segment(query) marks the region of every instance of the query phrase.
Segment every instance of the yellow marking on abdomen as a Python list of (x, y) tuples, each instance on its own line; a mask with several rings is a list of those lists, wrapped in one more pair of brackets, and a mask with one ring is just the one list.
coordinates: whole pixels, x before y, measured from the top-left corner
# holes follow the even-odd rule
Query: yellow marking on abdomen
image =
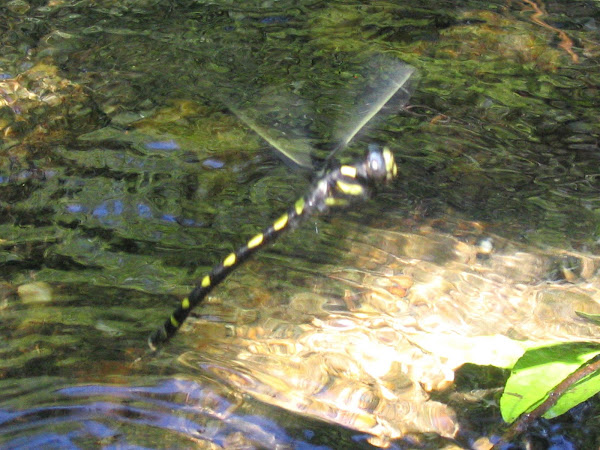
[(248, 243), (247, 246), (250, 249), (252, 249), (261, 245), (264, 239), (264, 237), (262, 233), (261, 233), (252, 238)]
[(288, 221), (288, 214), (286, 213), (274, 222), (273, 227), (275, 231), (279, 231), (285, 227), (287, 225)]
[(211, 283), (210, 276), (207, 275), (202, 279), (201, 286), (205, 288), (210, 286)]
[(190, 306), (189, 299), (187, 297), (182, 300), (182, 305), (181, 303), (182, 308), (188, 310)]
[(305, 202), (304, 197), (302, 197), (296, 201), (295, 206), (295, 211), (297, 215), (301, 215), (303, 211), (305, 206)]
[(232, 253), (226, 257), (223, 262), (223, 266), (225, 267), (229, 267), (235, 264), (236, 260), (236, 256), (235, 253)]
[(334, 197), (329, 197), (325, 198), (325, 204), (328, 206), (344, 206), (348, 205), (348, 201), (345, 199), (337, 199)]
[(177, 328), (181, 325), (179, 323), (174, 316), (175, 315), (171, 315), (170, 320), (171, 324), (176, 328)]

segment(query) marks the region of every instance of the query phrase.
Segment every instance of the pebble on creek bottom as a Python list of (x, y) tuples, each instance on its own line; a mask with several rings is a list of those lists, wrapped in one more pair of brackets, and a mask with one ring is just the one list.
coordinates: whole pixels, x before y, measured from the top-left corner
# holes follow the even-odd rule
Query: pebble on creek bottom
[(24, 284), (18, 287), (17, 292), (23, 303), (39, 303), (48, 302), (52, 300), (52, 288), (48, 283), (44, 282), (31, 282), (33, 283)]

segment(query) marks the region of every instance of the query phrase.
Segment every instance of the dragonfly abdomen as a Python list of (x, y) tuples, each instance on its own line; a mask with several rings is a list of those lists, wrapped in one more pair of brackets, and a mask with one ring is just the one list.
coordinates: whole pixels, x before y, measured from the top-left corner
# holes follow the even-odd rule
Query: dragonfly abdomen
[(373, 187), (381, 183), (390, 181), (396, 174), (397, 170), (393, 155), (389, 149), (370, 145), (366, 160), (352, 165), (343, 165), (329, 172), (319, 180), (310, 192), (296, 201), (294, 205), (262, 232), (256, 235), (245, 244), (227, 256), (205, 276), (162, 325), (149, 336), (148, 344), (153, 351), (173, 337), (189, 315), (192, 309), (202, 302), (209, 292), (220, 283), (236, 268), (258, 250), (273, 241), (285, 231), (296, 226), (303, 220), (318, 212), (323, 212), (333, 206), (344, 206), (355, 200), (368, 198)]

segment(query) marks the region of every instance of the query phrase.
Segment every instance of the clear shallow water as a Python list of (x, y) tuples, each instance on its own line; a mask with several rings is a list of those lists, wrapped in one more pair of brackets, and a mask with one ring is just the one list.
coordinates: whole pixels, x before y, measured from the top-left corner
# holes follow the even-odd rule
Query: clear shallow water
[[(24, 448), (42, 438), (47, 446), (212, 446), (239, 447), (366, 446), (369, 435), (393, 437), (404, 431), (435, 431), (449, 437), (459, 422), (461, 446), (500, 427), (492, 393), (487, 398), (486, 421), (474, 420), (473, 405), (421, 389), (450, 383), (454, 369), (466, 360), (463, 344), (473, 345), (481, 335), (497, 335), (513, 340), (594, 340), (595, 328), (577, 319), (573, 311), (595, 312), (597, 296), (598, 9), (594, 3), (547, 3), (546, 15), (536, 16), (531, 3), (437, 3), (417, 9), (401, 4), (285, 3), (237, 6), (227, 3), (68, 3), (41, 4), (12, 2), (3, 9), (1, 64), (0, 261), (2, 268), (2, 444)], [(146, 337), (203, 272), (273, 219), (310, 185), (301, 173), (292, 172), (221, 103), (255, 108), (274, 127), (314, 138), (315, 146), (332, 141), (368, 81), (369, 61), (383, 54), (415, 65), (421, 78), (407, 111), (377, 122), (343, 157), (361, 154), (365, 140), (388, 141), (400, 164), (400, 176), (394, 186), (357, 210), (310, 222), (246, 265), (215, 293), (195, 324), (156, 356), (132, 364), (145, 350)], [(463, 337), (453, 363), (422, 357), (428, 335), (438, 339), (445, 330)], [(594, 434), (576, 433), (564, 423), (555, 434), (594, 443)], [(450, 441), (428, 436), (412, 438), (435, 449)], [(493, 241), (491, 258), (479, 257), (481, 242)], [(485, 377), (456, 389), (487, 387)], [(492, 387), (502, 386), (502, 373), (494, 373)], [(483, 314), (476, 299), (490, 307)]]

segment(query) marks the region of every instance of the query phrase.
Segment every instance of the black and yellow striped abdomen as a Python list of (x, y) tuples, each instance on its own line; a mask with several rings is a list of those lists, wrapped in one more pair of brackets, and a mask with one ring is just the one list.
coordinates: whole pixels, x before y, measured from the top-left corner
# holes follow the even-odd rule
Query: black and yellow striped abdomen
[(318, 181), (312, 190), (306, 195), (298, 200), (286, 213), (281, 216), (269, 227), (249, 240), (246, 244), (224, 258), (222, 262), (211, 270), (182, 302), (161, 327), (151, 334), (148, 341), (150, 348), (154, 350), (174, 336), (194, 307), (200, 303), (212, 289), (225, 279), (230, 273), (256, 251), (274, 240), (285, 230), (293, 227), (316, 212), (323, 212), (330, 206), (346, 205), (357, 199), (368, 198), (375, 186), (389, 181), (396, 176), (397, 169), (391, 150), (370, 144), (366, 159), (353, 165), (344, 165), (331, 171)]

